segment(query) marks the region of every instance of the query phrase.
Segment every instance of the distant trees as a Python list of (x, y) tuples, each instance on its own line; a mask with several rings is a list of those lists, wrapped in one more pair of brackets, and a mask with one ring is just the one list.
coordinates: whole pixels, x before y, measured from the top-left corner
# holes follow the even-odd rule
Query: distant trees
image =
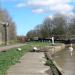
[[(42, 34), (45, 34), (43, 36), (44, 38), (49, 37), (52, 31), (53, 26), (52, 25), (52, 19), (48, 17), (48, 18), (45, 19), (43, 23), (41, 28)], [(43, 28), (43, 32), (42, 30)]]
[[(27, 37), (30, 38), (37, 37), (35, 36), (43, 38), (47, 38), (53, 35), (65, 35), (65, 38), (67, 35), (67, 39), (69, 35), (75, 35), (75, 16), (68, 16), (60, 14), (58, 14), (54, 15), (51, 19), (50, 17), (45, 18), (45, 19), (42, 24), (38, 25), (33, 29), (35, 30), (32, 30), (27, 33)], [(69, 17), (71, 18), (68, 18)]]
[(36, 31), (35, 30), (31, 30), (27, 33), (27, 37), (31, 38), (36, 37)]
[(52, 24), (53, 22), (53, 27), (52, 34), (57, 35), (64, 35), (65, 33), (66, 21), (64, 15), (56, 15), (53, 17), (53, 21)]
[[(7, 37), (8, 41), (10, 41), (16, 39), (16, 29), (15, 24), (12, 20), (12, 19), (7, 11), (1, 8), (0, 9), (0, 22), (8, 22), (9, 26), (7, 28), (7, 34), (8, 32)], [(4, 42), (5, 35), (4, 28), (0, 23), (0, 34), (2, 35), (2, 39)]]
[(75, 35), (75, 17), (73, 17), (69, 26), (69, 30), (72, 35)]
[(16, 38), (16, 27), (14, 22), (11, 22), (13, 23), (9, 25), (8, 30), (8, 39), (11, 40), (15, 40)]

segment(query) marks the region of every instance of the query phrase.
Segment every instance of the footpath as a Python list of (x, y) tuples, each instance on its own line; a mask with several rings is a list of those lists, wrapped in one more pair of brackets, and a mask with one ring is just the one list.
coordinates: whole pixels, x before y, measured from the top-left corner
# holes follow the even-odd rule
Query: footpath
[(1, 47), (0, 48), (0, 52), (3, 51), (5, 51), (9, 49), (14, 48), (20, 47), (25, 45), (27, 44), (17, 44), (13, 45), (9, 45)]
[(18, 61), (20, 62), (10, 67), (7, 72), (7, 75), (52, 75), (52, 73), (50, 67), (45, 65), (46, 60), (43, 52), (30, 52), (26, 54)]

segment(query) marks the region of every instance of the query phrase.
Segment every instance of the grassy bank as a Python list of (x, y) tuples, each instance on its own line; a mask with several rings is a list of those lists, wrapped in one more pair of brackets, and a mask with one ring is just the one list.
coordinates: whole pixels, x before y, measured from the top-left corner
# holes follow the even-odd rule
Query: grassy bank
[(31, 46), (37, 46), (35, 47), (39, 46), (43, 47), (44, 46), (51, 46), (52, 45), (51, 42), (29, 42), (27, 43)]
[(18, 51), (17, 48), (14, 48), (5, 52), (0, 52), (0, 75), (5, 75), (7, 70), (10, 66), (15, 64), (19, 62), (18, 60), (21, 58), (19, 57), (21, 57), (32, 48), (28, 45), (21, 47), (22, 51)]
[(42, 47), (46, 46), (50, 46), (53, 45), (49, 42), (29, 42), (25, 43), (28, 44), (19, 48), (23, 49), (20, 51), (17, 50), (17, 48), (15, 48), (8, 50), (5, 52), (6, 51), (0, 52), (0, 75), (6, 75), (6, 73), (9, 68), (10, 67), (15, 64), (18, 63), (20, 63), (19, 60), (24, 54), (32, 50), (33, 46), (37, 46), (35, 47), (39, 46)]
[[(29, 45), (40, 46), (53, 46), (52, 43), (53, 42), (39, 42), (36, 41), (32, 42), (28, 42)], [(63, 43), (55, 43), (54, 46), (58, 46), (59, 45)]]
[(10, 65), (15, 65), (13, 64), (19, 63), (19, 59), (26, 53), (29, 51), (31, 51), (32, 47), (35, 46), (42, 46), (40, 47), (46, 46), (51, 44), (48, 42), (43, 42), (45, 43), (39, 42), (28, 42), (27, 45), (26, 45), (20, 48), (23, 50), (19, 51), (18, 52), (17, 48), (15, 48), (8, 50), (5, 52), (0, 52), (0, 75), (6, 75), (6, 73), (9, 68), (10, 67), (12, 66)]

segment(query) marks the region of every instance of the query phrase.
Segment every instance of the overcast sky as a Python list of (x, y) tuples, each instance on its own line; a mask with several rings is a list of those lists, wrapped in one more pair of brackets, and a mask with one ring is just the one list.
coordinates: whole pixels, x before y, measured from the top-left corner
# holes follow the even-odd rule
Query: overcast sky
[(73, 9), (75, 5), (75, 0), (0, 0), (0, 4), (3, 8), (7, 9), (13, 19), (14, 22), (15, 20), (17, 30), (17, 34), (20, 35), (26, 35), (27, 32), (32, 29), (37, 25), (43, 22), (44, 18), (50, 16), (54, 15), (56, 13), (68, 14), (73, 15)]

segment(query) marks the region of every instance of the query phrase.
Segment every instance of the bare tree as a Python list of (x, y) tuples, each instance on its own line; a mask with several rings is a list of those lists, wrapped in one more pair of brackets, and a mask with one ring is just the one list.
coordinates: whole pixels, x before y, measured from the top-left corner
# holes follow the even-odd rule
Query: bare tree
[(53, 19), (53, 27), (52, 34), (57, 35), (64, 35), (65, 34), (65, 30), (66, 24), (65, 17), (62, 15), (55, 15)]
[[(8, 42), (10, 38), (12, 41), (16, 36), (16, 32), (15, 23), (13, 23), (12, 19), (7, 11), (3, 9), (0, 9), (0, 22), (8, 22), (9, 24), (10, 25), (6, 28), (8, 28), (7, 31), (8, 35), (7, 33)], [(0, 23), (0, 33), (1, 31), (3, 42), (5, 39), (5, 33), (4, 28)]]
[(69, 31), (71, 35), (75, 35), (75, 17), (73, 17), (69, 26)]

